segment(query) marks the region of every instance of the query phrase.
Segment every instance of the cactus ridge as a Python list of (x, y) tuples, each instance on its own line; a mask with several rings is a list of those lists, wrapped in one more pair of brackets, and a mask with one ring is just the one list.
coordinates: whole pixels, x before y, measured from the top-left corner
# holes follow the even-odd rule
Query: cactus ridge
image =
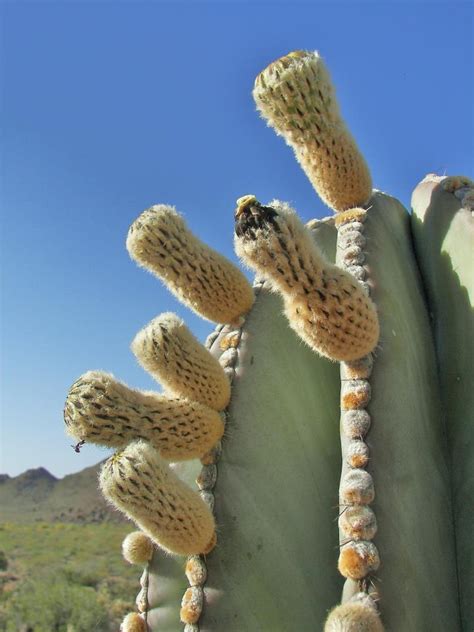
[(254, 100), (262, 116), (293, 149), (297, 159), (322, 200), (336, 211), (343, 211), (366, 203), (372, 194), (372, 183), (368, 168), (340, 114), (331, 80), (324, 63), (317, 52), (300, 51), (296, 54), (290, 54), (274, 62), (257, 77), (253, 92)]
[[(375, 490), (372, 475), (364, 469), (369, 464), (370, 452), (365, 438), (371, 427), (371, 418), (366, 409), (370, 402), (372, 393), (370, 381), (374, 364), (374, 357), (372, 353), (354, 362), (341, 362), (341, 444), (344, 463), (341, 475), (339, 528), (341, 548), (338, 563), (339, 572), (349, 580), (357, 581), (362, 595), (367, 594), (373, 583), (370, 577), (380, 566), (379, 552), (372, 541), (377, 532), (377, 523), (374, 511), (368, 506), (374, 502)], [(352, 273), (356, 278), (364, 280), (365, 291), (370, 295), (370, 284), (365, 282), (369, 276), (364, 266), (365, 260), (364, 250), (367, 243), (364, 233), (366, 214), (365, 209), (349, 209), (336, 217), (338, 259), (342, 268)], [(333, 611), (328, 617), (325, 630), (382, 630), (383, 627), (374, 602), (370, 603), (374, 608), (369, 608), (360, 603), (344, 603)]]
[(164, 313), (153, 320), (136, 336), (132, 343), (131, 348), (141, 365), (170, 392), (219, 411), (226, 407), (230, 399), (230, 385), (222, 367), (203, 345), (197, 340), (179, 317), (171, 313)]
[(227, 259), (206, 245), (193, 235), (186, 225), (184, 220), (174, 208), (166, 205), (156, 205), (144, 211), (129, 229), (126, 245), (130, 255), (138, 264), (148, 269), (161, 279), (175, 296), (186, 305), (204, 318), (219, 323), (234, 323), (251, 308), (254, 298), (251, 286), (241, 271)]
[(185, 555), (209, 552), (215, 544), (215, 523), (211, 512), (196, 492), (180, 480), (147, 442), (139, 440), (131, 443), (121, 452), (108, 459), (101, 470), (99, 482), (104, 496), (116, 507), (136, 523), (145, 534), (161, 547), (176, 554)]
[(115, 380), (111, 375), (97, 371), (90, 371), (77, 380), (70, 389), (65, 406), (65, 419), (69, 433), (77, 439), (111, 447), (122, 448), (132, 441), (140, 438), (148, 441), (159, 451), (163, 458), (172, 461), (198, 458), (212, 448), (221, 437), (224, 431), (224, 425), (219, 413), (197, 402), (155, 393), (134, 390)]
[(378, 319), (375, 307), (356, 279), (346, 272), (327, 262), (318, 251), (308, 230), (300, 221), (293, 210), (285, 203), (274, 201), (268, 206), (263, 206), (255, 200), (236, 210), (235, 240), (236, 251), (244, 263), (269, 280), (274, 288), (283, 295), (285, 309), (290, 325), (312, 349), (331, 360), (356, 360), (371, 352), (377, 343), (379, 335)]
[[(186, 624), (185, 631), (192, 626), (197, 625), (202, 612), (204, 599), (203, 591), (208, 575), (205, 556), (192, 556), (187, 557), (185, 573), (190, 586), (183, 595), (180, 613), (180, 620)], [(221, 353), (218, 361), (230, 385), (235, 376), (238, 359), (238, 348), (242, 338), (242, 330), (245, 323), (245, 317), (243, 317), (238, 328), (227, 325), (218, 325), (213, 333), (208, 336), (205, 345), (205, 349), (208, 353), (216, 339), (219, 337), (219, 349)], [(201, 457), (202, 468), (196, 479), (196, 483), (200, 491), (201, 497), (213, 512), (215, 503), (214, 490), (217, 480), (219, 459), (222, 451), (222, 445), (220, 440), (209, 452)], [(256, 297), (261, 289), (262, 283), (255, 283), (253, 290)]]

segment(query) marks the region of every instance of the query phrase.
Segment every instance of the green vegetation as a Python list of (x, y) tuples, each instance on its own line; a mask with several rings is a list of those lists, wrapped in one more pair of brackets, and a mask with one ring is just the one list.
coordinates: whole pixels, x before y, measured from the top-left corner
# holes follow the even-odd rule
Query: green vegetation
[(134, 609), (133, 596), (136, 591), (136, 570), (123, 560), (120, 553), (122, 540), (131, 529), (125, 524), (75, 524), (38, 522), (33, 524), (4, 523), (0, 525), (0, 555), (4, 561), (0, 575), (0, 632), (116, 632), (125, 613)]

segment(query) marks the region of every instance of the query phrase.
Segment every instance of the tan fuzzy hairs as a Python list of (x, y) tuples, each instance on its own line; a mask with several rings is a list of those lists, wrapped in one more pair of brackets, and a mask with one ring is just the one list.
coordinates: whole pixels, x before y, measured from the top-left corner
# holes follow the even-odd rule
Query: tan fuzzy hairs
[(365, 603), (356, 601), (353, 601), (337, 606), (330, 612), (325, 625), (324, 632), (385, 632), (379, 615), (375, 607), (371, 607)]
[(249, 311), (254, 301), (254, 295), (251, 287), (243, 274), (227, 259), (203, 243), (190, 232), (184, 220), (174, 207), (163, 205), (155, 205), (143, 212), (129, 229), (126, 245), (130, 256), (140, 265), (146, 268), (161, 279), (172, 293), (181, 301), (204, 318), (219, 323), (236, 323), (241, 316)]
[(224, 424), (219, 413), (197, 402), (149, 392), (143, 392), (131, 389), (117, 381), (111, 375), (97, 371), (90, 371), (82, 376), (72, 385), (65, 404), (64, 417), (69, 434), (78, 440), (118, 448), (124, 447), (130, 442), (139, 438), (149, 441), (160, 453), (163, 458), (172, 461), (186, 460), (202, 456), (216, 444), (224, 433)]
[(371, 177), (366, 163), (341, 117), (330, 77), (323, 61), (317, 52), (296, 51), (281, 58), (271, 64), (257, 76), (253, 93), (258, 110), (271, 127), (293, 148), (296, 157), (318, 194), (327, 205), (336, 211), (343, 211), (366, 203), (372, 194)]
[(138, 565), (146, 565), (152, 558), (154, 550), (154, 546), (153, 543), (147, 535), (140, 531), (135, 531), (128, 534), (122, 542), (122, 553), (125, 560), (131, 564)]
[(135, 613), (129, 613), (123, 620), (120, 628), (120, 632), (147, 632), (148, 627), (144, 619), (139, 614)]
[(113, 505), (136, 523), (140, 529), (162, 548), (180, 555), (192, 555), (210, 552), (216, 543), (214, 519), (212, 513), (196, 491), (192, 490), (176, 476), (155, 450), (146, 441), (136, 441), (131, 443), (121, 452), (108, 459), (102, 468), (99, 480), (102, 493)]
[(358, 359), (370, 353), (376, 345), (379, 337), (379, 325), (375, 306), (357, 280), (351, 275), (326, 261), (318, 250), (309, 231), (301, 222), (294, 211), (285, 203), (274, 201), (268, 206), (262, 206), (252, 195), (238, 200), (235, 230), (235, 248), (244, 263), (255, 270), (273, 286), (283, 296), (286, 315), (292, 328), (311, 348), (327, 358), (337, 361), (349, 361)]
[(156, 318), (137, 334), (130, 347), (142, 366), (158, 380), (168, 390), (179, 396), (191, 399), (216, 410), (223, 410), (230, 401), (230, 383), (218, 361), (194, 336), (179, 317), (172, 313), (164, 313)]

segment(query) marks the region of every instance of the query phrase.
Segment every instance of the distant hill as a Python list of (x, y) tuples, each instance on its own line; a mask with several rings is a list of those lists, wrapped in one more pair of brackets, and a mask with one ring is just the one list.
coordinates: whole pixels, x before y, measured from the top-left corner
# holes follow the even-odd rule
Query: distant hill
[(86, 468), (80, 472), (66, 476), (62, 479), (57, 479), (43, 467), (31, 469), (15, 477), (10, 477), (5, 474), (0, 474), (0, 522), (44, 522), (98, 523), (106, 521), (119, 522), (125, 522), (121, 515), (106, 504), (98, 488), (98, 473), (102, 462), (94, 466)]

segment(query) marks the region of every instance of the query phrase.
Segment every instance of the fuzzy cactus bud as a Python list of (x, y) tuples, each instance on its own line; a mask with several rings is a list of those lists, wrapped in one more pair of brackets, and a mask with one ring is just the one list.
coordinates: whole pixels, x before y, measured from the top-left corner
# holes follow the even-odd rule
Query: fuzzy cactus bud
[(200, 617), (202, 611), (204, 598), (202, 588), (197, 586), (192, 586), (187, 589), (183, 597), (181, 605), (180, 618), (183, 623), (190, 624), (197, 623)]
[(135, 613), (129, 613), (123, 620), (120, 628), (120, 632), (147, 632), (148, 627), (145, 621), (139, 614)]
[(203, 243), (191, 233), (180, 214), (173, 207), (164, 205), (155, 205), (142, 213), (129, 229), (126, 245), (130, 256), (140, 265), (146, 268), (161, 279), (172, 293), (182, 302), (204, 318), (215, 322), (234, 323), (251, 308), (254, 300), (253, 290), (243, 274), (227, 259)]
[(341, 481), (339, 493), (341, 504), (369, 504), (373, 502), (375, 495), (374, 485), (372, 476), (366, 471), (359, 468), (348, 470)]
[(338, 564), (339, 571), (345, 577), (355, 580), (359, 580), (365, 577), (379, 568), (380, 562), (378, 551), (374, 544), (369, 541), (354, 541), (344, 545), (341, 549)]
[(142, 366), (158, 380), (169, 392), (201, 403), (216, 410), (223, 410), (230, 401), (230, 383), (218, 361), (194, 336), (179, 317), (171, 313), (164, 313), (153, 320), (137, 334), (130, 347)]
[(150, 561), (153, 555), (154, 547), (153, 543), (147, 535), (140, 531), (134, 531), (126, 536), (122, 543), (122, 553), (125, 560), (131, 564), (140, 565), (145, 565)]
[(365, 294), (358, 281), (348, 273), (327, 262), (317, 249), (310, 231), (305, 227), (291, 208), (282, 202), (274, 201), (268, 206), (262, 206), (252, 195), (239, 200), (236, 215), (235, 238), (236, 251), (244, 263), (270, 282), (283, 297), (286, 315), (292, 328), (313, 350), (330, 359), (350, 361), (362, 358), (373, 350), (379, 338), (379, 327), (376, 309), (370, 298)]
[(325, 625), (324, 632), (383, 632), (384, 628), (380, 619), (378, 612), (373, 608), (362, 603), (354, 602), (350, 602), (336, 606), (329, 614)]
[(366, 163), (341, 117), (330, 76), (318, 52), (296, 51), (281, 58), (269, 65), (256, 79), (253, 94), (258, 109), (265, 120), (293, 148), (296, 157), (314, 187), (324, 202), (336, 211), (343, 211), (365, 203), (371, 197), (372, 189), (371, 177)]
[(178, 478), (150, 445), (142, 440), (130, 443), (122, 452), (116, 454), (106, 461), (100, 473), (100, 486), (104, 495), (113, 505), (136, 523), (140, 529), (162, 548), (180, 555), (190, 555), (208, 552), (215, 543), (215, 525), (212, 513), (201, 499), (199, 495)]
[(69, 434), (78, 439), (97, 444), (118, 448), (126, 446), (129, 442), (139, 438), (149, 441), (166, 460), (175, 461), (197, 458), (204, 454), (218, 442), (224, 431), (224, 425), (219, 413), (197, 402), (131, 389), (114, 379), (111, 375), (97, 371), (91, 371), (80, 377), (71, 387), (65, 405), (64, 416)]
[(345, 508), (341, 513), (339, 520), (339, 527), (341, 532), (344, 537), (350, 540), (372, 540), (377, 530), (377, 524), (375, 515), (372, 509), (366, 505), (353, 505)]

